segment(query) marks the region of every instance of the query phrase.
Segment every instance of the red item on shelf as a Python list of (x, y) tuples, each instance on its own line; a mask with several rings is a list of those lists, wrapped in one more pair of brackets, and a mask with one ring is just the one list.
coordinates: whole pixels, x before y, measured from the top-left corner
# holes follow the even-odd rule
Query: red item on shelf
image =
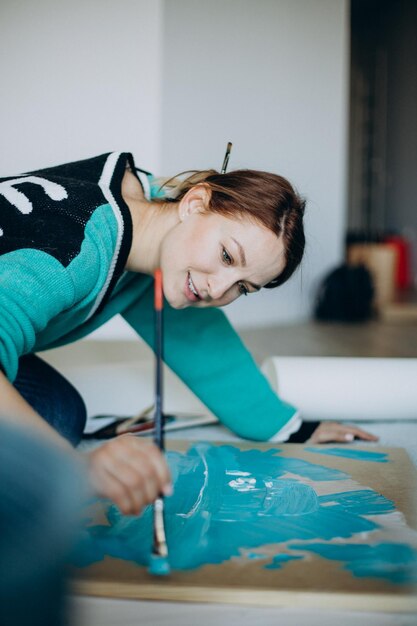
[(397, 264), (395, 276), (395, 284), (398, 289), (405, 289), (409, 288), (411, 284), (410, 261), (410, 249), (409, 242), (404, 237), (393, 235), (385, 238), (384, 242), (393, 246), (396, 251), (397, 257)]

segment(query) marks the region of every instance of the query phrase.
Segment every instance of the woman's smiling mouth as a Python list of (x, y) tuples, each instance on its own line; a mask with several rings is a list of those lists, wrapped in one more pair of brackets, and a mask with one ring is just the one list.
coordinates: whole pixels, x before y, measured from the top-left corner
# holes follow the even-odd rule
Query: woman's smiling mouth
[(190, 272), (188, 272), (185, 284), (185, 294), (188, 300), (195, 302), (201, 300), (201, 298), (192, 280)]

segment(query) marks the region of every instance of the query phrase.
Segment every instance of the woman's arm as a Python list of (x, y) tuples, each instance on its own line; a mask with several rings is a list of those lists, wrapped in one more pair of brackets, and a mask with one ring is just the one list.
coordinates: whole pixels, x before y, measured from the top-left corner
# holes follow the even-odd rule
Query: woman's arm
[[(217, 309), (195, 309), (191, 308), (176, 310), (166, 305), (164, 309), (165, 319), (165, 361), (214, 414), (230, 429), (243, 438), (265, 441), (269, 440), (278, 442), (289, 441), (321, 443), (332, 441), (349, 442), (355, 437), (375, 442), (377, 438), (363, 430), (333, 422), (314, 423), (302, 422), (299, 439), (297, 437), (301, 422), (296, 409), (278, 397), (271, 388), (246, 348), (222, 312)], [(154, 339), (153, 310), (153, 291), (151, 283), (143, 294), (122, 312), (123, 317), (152, 348)]]
[(29, 404), (9, 381), (0, 369), (0, 418), (11, 423), (21, 427), (36, 430), (39, 434), (47, 439), (53, 444), (59, 446), (68, 452), (73, 451), (72, 446), (47, 423)]
[[(201, 309), (189, 308), (178, 310), (172, 308), (167, 304), (164, 308), (165, 324), (164, 360), (213, 413), (219, 418), (222, 423), (243, 438), (261, 441), (269, 440), (285, 427), (297, 412), (294, 407), (280, 399), (274, 392), (237, 334), (221, 311), (213, 308)], [(128, 322), (149, 345), (153, 346), (154, 335), (153, 314), (153, 292), (151, 284), (140, 297), (121, 314)]]

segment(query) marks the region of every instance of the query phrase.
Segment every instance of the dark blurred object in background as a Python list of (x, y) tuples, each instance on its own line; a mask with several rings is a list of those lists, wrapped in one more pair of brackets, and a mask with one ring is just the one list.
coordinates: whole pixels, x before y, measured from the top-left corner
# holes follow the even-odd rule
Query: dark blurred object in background
[(369, 320), (373, 315), (374, 286), (371, 274), (365, 266), (361, 265), (352, 266), (344, 264), (329, 272), (321, 284), (318, 292), (314, 314), (316, 320), (322, 321), (345, 322), (363, 322)]
[(350, 231), (347, 236), (346, 261), (351, 266), (363, 265), (371, 273), (374, 289), (374, 309), (380, 319), (401, 322), (417, 320), (416, 293), (413, 289), (411, 262), (411, 243), (405, 236), (392, 232), (381, 233), (371, 236), (368, 232)]

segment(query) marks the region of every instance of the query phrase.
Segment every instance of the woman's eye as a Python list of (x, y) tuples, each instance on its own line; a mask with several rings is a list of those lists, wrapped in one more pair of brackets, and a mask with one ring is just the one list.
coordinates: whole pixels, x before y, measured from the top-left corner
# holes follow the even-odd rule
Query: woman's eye
[(242, 295), (247, 296), (249, 292), (244, 283), (240, 282), (239, 281), (238, 286), (239, 294)]
[(231, 265), (233, 260), (232, 259), (232, 258), (224, 247), (223, 246), (222, 253), (222, 258), (224, 262), (228, 265)]

